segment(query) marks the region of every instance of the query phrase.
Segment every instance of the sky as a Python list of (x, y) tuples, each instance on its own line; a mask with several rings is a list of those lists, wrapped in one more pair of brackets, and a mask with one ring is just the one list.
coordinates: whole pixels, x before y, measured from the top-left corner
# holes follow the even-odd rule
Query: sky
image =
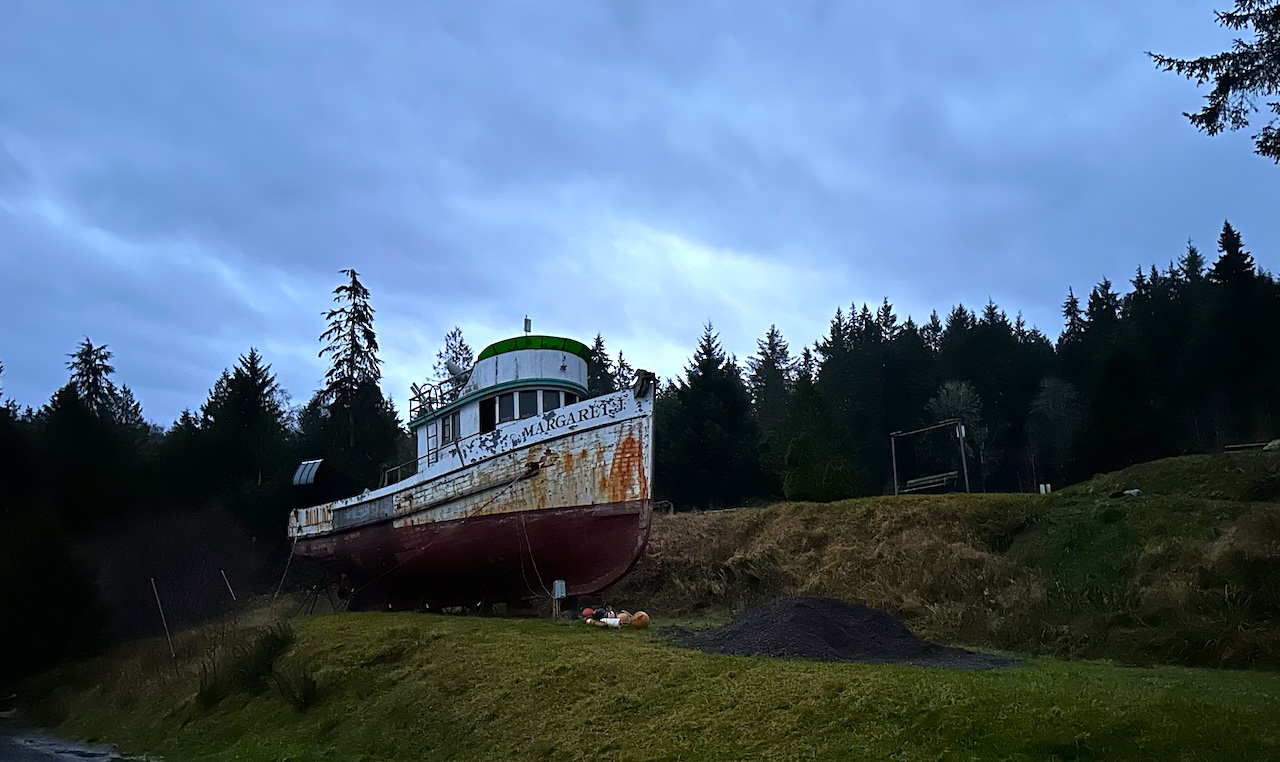
[(1230, 39), (1211, 14), (1228, 1), (910, 2), (871, 4), (825, 0), (507, 0), (421, 2), (4, 0), (0, 16), (0, 385), (18, 403), (38, 407), (67, 379), (66, 356), (85, 337), (112, 350), (117, 380), (131, 386), (149, 419), (164, 425), (203, 402), (217, 375), (252, 346), (260, 350), (298, 406), (320, 385), (327, 363), (316, 354), (339, 269), (355, 268), (372, 294), (387, 389), (403, 412), (409, 383), (430, 377), (444, 334), (456, 324), (474, 349), (521, 332), (527, 314), (536, 332), (590, 339), (598, 333), (633, 365), (677, 376), (709, 320), (727, 349), (744, 361), (773, 323), (797, 351), (824, 335), (835, 308), (890, 299), (901, 318), (995, 303), (1057, 337), (1067, 287), (1083, 294), (1105, 276), (1124, 288), (1136, 267), (1177, 259), (1190, 237), (1211, 254), (1224, 219), (1231, 219), (1263, 268), (1280, 271), (1280, 167), (1252, 153), (1251, 130), (1209, 138), (1191, 128), (1181, 112), (1198, 109), (1205, 90), (1153, 67), (1145, 51), (1191, 56), (1218, 52)]

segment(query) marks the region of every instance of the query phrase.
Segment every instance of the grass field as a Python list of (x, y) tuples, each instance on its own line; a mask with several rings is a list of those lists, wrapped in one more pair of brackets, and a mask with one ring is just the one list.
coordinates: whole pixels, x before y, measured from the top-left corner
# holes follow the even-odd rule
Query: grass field
[(176, 673), (163, 642), (140, 645), (50, 675), (27, 687), (28, 710), (63, 734), (107, 741), (169, 760), (698, 759), (1260, 759), (1280, 758), (1280, 675), (1171, 668), (1146, 669), (1032, 658), (1019, 668), (984, 673), (708, 655), (667, 646), (653, 630), (613, 632), (573, 624), (404, 614), (348, 614), (295, 620), (296, 642), (280, 659), (280, 668), (308, 665), (319, 683), (318, 699), (306, 712), (295, 711), (269, 683), (256, 693), (234, 693), (207, 710), (198, 705), (199, 655), (208, 642), (187, 634), (178, 645), (185, 654)]

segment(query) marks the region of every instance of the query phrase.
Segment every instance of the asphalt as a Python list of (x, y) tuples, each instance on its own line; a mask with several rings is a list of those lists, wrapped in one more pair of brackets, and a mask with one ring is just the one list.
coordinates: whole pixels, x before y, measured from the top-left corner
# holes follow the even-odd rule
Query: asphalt
[(11, 718), (0, 718), (0, 762), (123, 762), (139, 758), (121, 756), (112, 748), (99, 745), (90, 745), (58, 739), (38, 731), (23, 727)]

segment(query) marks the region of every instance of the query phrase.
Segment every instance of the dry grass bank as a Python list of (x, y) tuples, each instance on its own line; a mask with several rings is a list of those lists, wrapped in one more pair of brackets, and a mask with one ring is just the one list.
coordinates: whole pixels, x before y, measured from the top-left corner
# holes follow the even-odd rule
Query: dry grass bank
[[(1268, 493), (1280, 456), (1257, 454), (1172, 459), (1107, 476), (1052, 497), (1017, 495), (959, 495), (873, 498), (826, 504), (785, 503), (766, 508), (656, 517), (649, 554), (611, 596), (672, 616), (701, 616), (740, 608), (779, 594), (816, 594), (863, 602), (898, 613), (918, 634), (945, 641), (1068, 656), (1107, 657), (1133, 663), (1161, 663), (1280, 669), (1280, 503), (1248, 501)], [(1112, 498), (1110, 494), (1133, 485), (1145, 490), (1140, 498)]]

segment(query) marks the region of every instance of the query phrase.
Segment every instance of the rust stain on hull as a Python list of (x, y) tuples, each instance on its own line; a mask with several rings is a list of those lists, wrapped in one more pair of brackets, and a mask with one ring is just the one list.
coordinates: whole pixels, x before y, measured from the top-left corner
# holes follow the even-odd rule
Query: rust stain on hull
[(596, 592), (621, 578), (638, 559), (647, 543), (652, 509), (652, 394), (636, 400), (629, 390), (585, 403), (599, 412), (589, 425), (567, 430), (530, 424), (476, 437), (488, 440), (484, 449), (460, 447), (458, 461), (474, 463), (405, 487), (295, 512), (290, 531), (297, 539), (296, 553), (318, 560), (358, 582), (411, 590), (427, 601), (472, 601), (477, 593), (494, 600), (547, 595), (553, 579), (565, 579), (571, 595)]

